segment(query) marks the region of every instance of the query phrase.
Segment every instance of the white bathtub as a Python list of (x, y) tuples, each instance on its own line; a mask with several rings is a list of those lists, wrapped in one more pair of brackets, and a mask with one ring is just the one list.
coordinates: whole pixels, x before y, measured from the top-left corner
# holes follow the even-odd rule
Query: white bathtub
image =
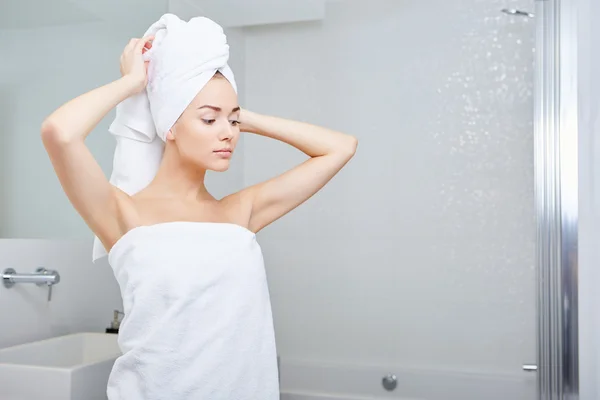
[(113, 334), (93, 333), (77, 333), (0, 349), (0, 400), (106, 400), (106, 388), (109, 375), (115, 360), (121, 354), (117, 342), (117, 336)]
[[(281, 357), (281, 400), (382, 400), (386, 399), (411, 400), (535, 400), (537, 396), (537, 382), (535, 373), (518, 370), (514, 373), (506, 373), (417, 369), (397, 367), (355, 366), (293, 361)], [(395, 374), (397, 378), (397, 388), (391, 392), (384, 389), (381, 379), (388, 374)]]
[[(536, 400), (536, 373), (518, 372), (509, 374), (462, 371), (446, 371), (392, 367), (339, 365), (309, 362), (291, 361), (281, 358), (281, 400), (382, 400), (386, 399), (411, 400)], [(116, 335), (97, 333), (78, 333), (0, 349), (0, 400), (105, 400), (107, 382), (113, 363), (120, 354)], [(391, 373), (396, 374), (398, 381), (397, 388), (389, 393), (383, 387), (381, 378)]]

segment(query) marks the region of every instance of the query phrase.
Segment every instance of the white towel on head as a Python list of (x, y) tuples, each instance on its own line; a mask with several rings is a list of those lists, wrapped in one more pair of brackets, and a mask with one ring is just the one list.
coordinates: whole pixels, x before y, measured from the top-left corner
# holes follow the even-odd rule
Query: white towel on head
[[(144, 60), (148, 62), (148, 85), (144, 91), (125, 100), (116, 107), (116, 116), (109, 129), (117, 140), (110, 183), (131, 196), (146, 187), (155, 176), (161, 162), (167, 133), (194, 98), (209, 81), (217, 71), (221, 72), (237, 92), (234, 76), (228, 64), (229, 56), (229, 48), (226, 37), (221, 26), (206, 17), (195, 17), (186, 22), (174, 15), (166, 13), (149, 28), (142, 37), (154, 35), (151, 49), (144, 54)], [(95, 236), (93, 251), (93, 262), (106, 255), (106, 250), (99, 239)]]

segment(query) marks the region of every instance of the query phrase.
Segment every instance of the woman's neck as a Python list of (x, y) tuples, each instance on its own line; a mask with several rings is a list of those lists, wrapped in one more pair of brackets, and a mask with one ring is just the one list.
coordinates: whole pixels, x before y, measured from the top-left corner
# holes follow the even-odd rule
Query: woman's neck
[(206, 170), (200, 169), (195, 165), (185, 162), (180, 156), (175, 146), (171, 146), (167, 144), (158, 172), (148, 188), (152, 193), (156, 193), (163, 197), (173, 197), (179, 199), (196, 199), (200, 200), (212, 198), (205, 185), (205, 180)]

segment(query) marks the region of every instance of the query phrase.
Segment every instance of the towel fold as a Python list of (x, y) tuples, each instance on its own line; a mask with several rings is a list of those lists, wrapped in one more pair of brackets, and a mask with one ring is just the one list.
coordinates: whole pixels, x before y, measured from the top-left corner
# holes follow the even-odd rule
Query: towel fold
[[(121, 102), (116, 108), (116, 116), (109, 128), (110, 133), (116, 137), (116, 146), (110, 183), (131, 196), (146, 187), (155, 176), (161, 162), (167, 133), (194, 98), (218, 71), (232, 84), (233, 88), (237, 91), (234, 75), (228, 64), (229, 56), (229, 46), (222, 27), (207, 17), (195, 17), (186, 22), (175, 15), (167, 13), (149, 27), (143, 36), (155, 35), (151, 49), (143, 55), (145, 61), (149, 61), (148, 68), (148, 83), (145, 90)], [(106, 250), (97, 237), (94, 237), (93, 262), (106, 255)]]

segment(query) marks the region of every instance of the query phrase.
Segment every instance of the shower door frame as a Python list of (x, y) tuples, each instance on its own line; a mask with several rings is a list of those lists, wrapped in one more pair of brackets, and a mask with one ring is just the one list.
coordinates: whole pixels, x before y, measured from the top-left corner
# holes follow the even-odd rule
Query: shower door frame
[(535, 194), (537, 229), (537, 252), (538, 290), (537, 297), (538, 329), (537, 362), (538, 398), (542, 400), (579, 400), (578, 281), (578, 165), (579, 161), (578, 152), (577, 31), (577, 13), (576, 0), (535, 0), (536, 33), (535, 104), (534, 116), (535, 182)]

